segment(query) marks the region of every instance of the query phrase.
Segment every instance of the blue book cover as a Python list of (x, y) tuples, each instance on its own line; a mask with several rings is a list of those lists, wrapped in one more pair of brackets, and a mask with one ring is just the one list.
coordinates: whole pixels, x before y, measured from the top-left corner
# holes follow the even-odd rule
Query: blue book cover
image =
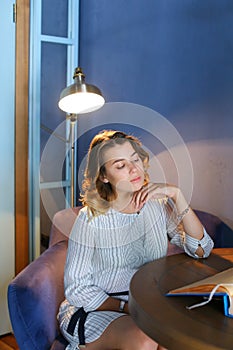
[(204, 301), (187, 307), (189, 309), (191, 309), (205, 305), (210, 302), (213, 298), (218, 297), (222, 298), (224, 307), (224, 314), (229, 317), (233, 317), (233, 268), (225, 270), (214, 275), (203, 279), (198, 281), (191, 284), (186, 285), (182, 287), (171, 290), (165, 296), (199, 296), (204, 298)]

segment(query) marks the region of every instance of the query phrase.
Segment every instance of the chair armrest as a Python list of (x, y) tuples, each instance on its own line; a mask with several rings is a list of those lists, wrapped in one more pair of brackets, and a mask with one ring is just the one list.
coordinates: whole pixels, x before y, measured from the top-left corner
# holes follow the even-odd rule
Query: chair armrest
[(8, 287), (8, 303), (11, 322), (15, 337), (19, 346), (20, 350), (38, 350), (49, 349), (58, 333), (58, 324), (56, 318), (59, 306), (64, 298), (64, 270), (67, 248), (67, 241), (62, 241), (49, 248), (38, 258), (30, 264), (14, 278)]
[(59, 211), (54, 215), (51, 229), (49, 243), (49, 247), (50, 247), (60, 241), (67, 240), (68, 240), (72, 227), (78, 214), (81, 207), (73, 207), (75, 208), (70, 208), (64, 209)]

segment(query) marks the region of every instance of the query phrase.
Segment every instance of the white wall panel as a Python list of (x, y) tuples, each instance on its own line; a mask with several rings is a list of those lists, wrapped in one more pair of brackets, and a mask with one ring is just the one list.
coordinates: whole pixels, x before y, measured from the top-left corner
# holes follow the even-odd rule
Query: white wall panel
[(14, 205), (14, 109), (15, 87), (15, 25), (13, 22), (13, 5), (14, 1), (10, 0), (0, 0), (0, 41), (1, 53), (0, 76), (0, 103), (1, 107), (0, 114), (0, 169), (0, 335), (10, 332), (11, 328), (8, 312), (7, 299), (7, 287), (14, 275), (15, 258)]

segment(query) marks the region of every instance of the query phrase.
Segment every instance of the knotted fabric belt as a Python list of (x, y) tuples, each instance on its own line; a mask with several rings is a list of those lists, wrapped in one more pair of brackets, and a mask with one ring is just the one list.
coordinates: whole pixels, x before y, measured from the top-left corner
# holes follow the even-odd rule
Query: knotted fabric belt
[[(78, 321), (79, 321), (78, 329), (79, 345), (79, 346), (84, 347), (85, 347), (85, 340), (84, 327), (88, 312), (84, 312), (86, 311), (81, 307), (73, 314), (70, 320), (67, 328), (67, 332), (72, 336), (74, 335), (74, 331)], [(121, 291), (123, 292), (109, 293), (107, 294), (110, 296), (118, 296), (127, 295), (130, 293), (127, 291)]]

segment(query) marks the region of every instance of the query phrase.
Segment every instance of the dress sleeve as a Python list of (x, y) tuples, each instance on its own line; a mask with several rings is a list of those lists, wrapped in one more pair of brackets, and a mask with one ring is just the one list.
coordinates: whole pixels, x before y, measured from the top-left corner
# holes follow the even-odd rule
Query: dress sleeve
[(174, 244), (184, 249), (187, 254), (195, 258), (201, 258), (195, 253), (199, 246), (201, 246), (204, 252), (203, 258), (208, 257), (214, 245), (213, 241), (209, 235), (206, 231), (204, 227), (203, 228), (204, 235), (202, 239), (200, 240), (192, 237), (185, 232), (184, 232), (182, 224), (178, 222), (178, 215), (176, 207), (174, 203), (171, 199), (168, 199), (165, 204), (165, 210), (167, 218), (167, 233), (171, 244)]
[(73, 227), (69, 241), (68, 248), (64, 279), (65, 289), (65, 296), (69, 303), (77, 307), (83, 307), (86, 312), (96, 310), (109, 296), (100, 288), (94, 285), (93, 278), (93, 272), (92, 268), (95, 249), (94, 238), (94, 228), (82, 219), (82, 215), (79, 215)]

